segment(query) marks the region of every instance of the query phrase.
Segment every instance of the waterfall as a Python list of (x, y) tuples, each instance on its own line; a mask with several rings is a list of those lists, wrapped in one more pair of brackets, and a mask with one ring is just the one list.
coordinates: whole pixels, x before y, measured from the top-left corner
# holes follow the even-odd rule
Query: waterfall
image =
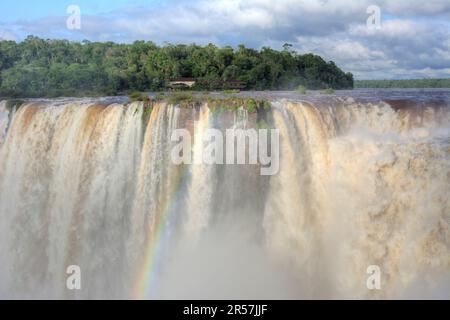
[[(109, 105), (80, 100), (29, 102), (13, 112), (9, 112), (4, 101), (0, 103), (0, 298), (41, 298), (86, 299), (109, 298), (356, 298), (449, 297), (450, 252), (450, 111), (447, 105), (427, 104), (399, 106), (383, 101), (357, 101), (351, 97), (323, 101), (274, 100), (269, 115), (280, 134), (280, 171), (274, 176), (260, 176), (259, 165), (214, 165), (201, 163), (208, 129), (256, 128), (259, 115), (250, 114), (243, 108), (218, 114), (206, 104), (190, 109), (161, 102), (148, 106), (141, 102)], [(172, 131), (183, 127), (192, 133), (194, 163), (177, 165), (171, 162)], [(82, 272), (82, 289), (71, 291), (66, 288), (67, 268), (70, 264), (79, 266)], [(382, 290), (367, 290), (367, 267), (377, 265), (382, 273)]]
[(202, 106), (199, 112), (198, 120), (195, 125), (195, 132), (193, 144), (193, 164), (191, 167), (191, 183), (190, 181), (188, 200), (186, 206), (186, 210), (188, 214), (185, 225), (186, 233), (195, 238), (201, 231), (208, 227), (209, 220), (211, 212), (211, 204), (215, 185), (213, 184), (216, 180), (214, 166), (203, 163), (203, 156), (206, 145), (205, 140), (206, 129), (211, 128), (211, 112), (207, 106)]
[[(137, 178), (136, 194), (132, 211), (131, 236), (128, 242), (129, 251), (128, 256), (131, 270), (143, 277), (150, 267), (149, 263), (158, 248), (154, 247), (158, 241), (157, 236), (164, 229), (165, 233), (159, 236), (164, 237), (170, 236), (170, 220), (165, 220), (177, 209), (170, 206), (177, 186), (176, 182), (178, 169), (172, 164), (170, 158), (172, 130), (177, 129), (180, 110), (172, 106), (168, 106), (163, 103), (157, 103), (152, 111), (146, 130)], [(128, 280), (133, 283), (133, 276)], [(145, 286), (141, 282), (138, 286)], [(138, 289), (133, 290), (145, 290), (145, 288)], [(142, 263), (145, 267), (142, 271)], [(137, 296), (141, 293), (133, 293)]]
[(8, 124), (9, 114), (8, 110), (6, 108), (6, 101), (2, 101), (1, 103), (0, 101), (0, 146), (2, 145), (6, 136), (6, 132)]
[[(271, 179), (270, 191), (267, 202), (264, 222), (268, 245), (272, 252), (290, 260), (302, 284), (307, 288), (307, 298), (366, 297), (408, 297), (408, 289), (425, 290), (436, 285), (434, 276), (448, 277), (450, 257), (449, 206), (448, 187), (450, 183), (449, 114), (440, 110), (427, 109), (423, 112), (397, 112), (387, 105), (358, 104), (353, 101), (347, 101), (335, 108), (316, 107), (305, 103), (281, 103), (274, 110), (274, 117), (281, 136), (281, 172)], [(386, 283), (383, 291), (368, 291), (365, 284), (366, 270), (371, 265), (381, 266)]]
[(327, 231), (321, 227), (326, 221), (324, 184), (328, 176), (328, 158), (327, 135), (322, 124), (318, 110), (306, 104), (295, 104), (290, 102), (276, 105), (274, 109), (274, 117), (275, 125), (280, 131), (280, 159), (280, 172), (271, 179), (267, 203), (264, 218), (264, 224), (268, 246), (275, 253), (289, 258), (301, 269), (305, 279), (302, 284), (311, 290), (315, 290), (316, 282), (321, 272), (318, 264), (323, 262), (318, 258), (321, 254), (321, 234)]

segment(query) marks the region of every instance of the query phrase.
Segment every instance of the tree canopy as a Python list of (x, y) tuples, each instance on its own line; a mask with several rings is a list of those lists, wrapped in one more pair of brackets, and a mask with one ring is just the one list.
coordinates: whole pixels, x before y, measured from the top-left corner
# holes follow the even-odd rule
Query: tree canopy
[(343, 89), (353, 87), (353, 74), (341, 71), (334, 62), (327, 62), (317, 55), (311, 54), (298, 54), (287, 44), (281, 52), (267, 47), (257, 50), (240, 45), (236, 49), (229, 46), (221, 48), (211, 44), (204, 46), (166, 44), (160, 47), (152, 42), (138, 41), (131, 44), (119, 44), (111, 42), (72, 42), (65, 40), (46, 40), (31, 36), (20, 42), (0, 41), (0, 95), (15, 97), (51, 97), (65, 95), (115, 95), (135, 90), (142, 91), (164, 91), (170, 78), (191, 77), (198, 79), (197, 90), (208, 90), (217, 89), (219, 83), (231, 80), (244, 81), (249, 90), (271, 90), (292, 89), (302, 85), (310, 89), (322, 89), (326, 88)]
[(360, 80), (355, 82), (355, 87), (358, 88), (450, 88), (450, 79), (436, 79), (431, 78), (427, 79), (413, 79), (391, 80)]

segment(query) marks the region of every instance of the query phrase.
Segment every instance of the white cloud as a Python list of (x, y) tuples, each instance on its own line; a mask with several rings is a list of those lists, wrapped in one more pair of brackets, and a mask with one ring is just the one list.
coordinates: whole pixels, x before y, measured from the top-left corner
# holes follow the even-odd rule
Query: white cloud
[(422, 16), (433, 16), (438, 14), (441, 15), (450, 13), (450, 1), (446, 0), (430, 0), (426, 1), (416, 0), (386, 0), (382, 1), (377, 1), (386, 11), (393, 14), (411, 16), (411, 15)]
[(17, 38), (14, 32), (5, 28), (4, 28), (0, 26), (0, 40), (10, 40), (14, 41), (18, 39)]

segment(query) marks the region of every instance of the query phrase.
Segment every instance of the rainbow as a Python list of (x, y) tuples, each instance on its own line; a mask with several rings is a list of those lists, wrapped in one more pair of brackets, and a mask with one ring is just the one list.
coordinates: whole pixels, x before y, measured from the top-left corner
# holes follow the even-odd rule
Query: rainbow
[[(145, 246), (144, 255), (140, 268), (138, 268), (137, 276), (132, 289), (132, 296), (134, 300), (148, 299), (155, 295), (154, 291), (158, 273), (158, 264), (161, 260), (160, 258), (164, 251), (164, 247), (166, 244), (164, 240), (168, 223), (173, 218), (175, 211), (175, 205), (180, 197), (182, 190), (182, 182), (187, 180), (183, 179), (189, 171), (190, 165), (180, 165), (175, 168), (173, 179), (173, 183), (168, 197), (163, 197), (163, 202), (156, 210), (156, 220), (154, 226), (151, 226), (147, 233), (148, 235)], [(204, 108), (200, 115), (201, 119), (200, 121), (204, 126), (210, 119), (210, 112), (208, 108)], [(163, 108), (159, 107), (152, 111), (152, 116), (150, 120), (149, 127), (155, 121), (153, 112), (157, 113)]]
[(132, 296), (134, 300), (149, 299), (154, 293), (152, 291), (156, 282), (158, 262), (164, 247), (164, 236), (166, 229), (167, 223), (174, 215), (174, 207), (180, 192), (183, 179), (188, 171), (188, 166), (183, 165), (178, 168), (174, 180), (174, 185), (173, 190), (169, 197), (166, 197), (166, 201), (162, 204), (160, 209), (156, 216), (157, 220), (155, 226), (152, 230), (149, 230), (147, 241), (145, 245), (145, 253), (141, 267), (138, 270), (136, 279), (133, 287)]

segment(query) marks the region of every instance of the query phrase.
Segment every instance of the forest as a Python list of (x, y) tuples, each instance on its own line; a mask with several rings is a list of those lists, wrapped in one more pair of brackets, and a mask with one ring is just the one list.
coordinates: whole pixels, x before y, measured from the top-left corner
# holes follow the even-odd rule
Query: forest
[(450, 88), (450, 79), (405, 79), (403, 80), (361, 80), (355, 81), (355, 88), (361, 88), (359, 89), (368, 88)]
[(247, 90), (289, 90), (302, 86), (308, 89), (353, 89), (353, 74), (342, 71), (333, 61), (328, 62), (314, 54), (299, 54), (292, 49), (292, 45), (286, 43), (280, 51), (265, 47), (258, 50), (240, 45), (236, 48), (226, 46), (222, 48), (212, 44), (201, 46), (193, 44), (188, 45), (164, 43), (161, 47), (152, 42), (138, 41), (131, 44), (121, 44), (110, 42), (73, 42), (65, 40), (47, 40), (29, 36), (23, 41), (17, 43), (13, 41), (0, 41), (0, 97), (42, 97), (115, 95), (126, 94), (133, 91), (165, 91), (171, 78), (190, 77), (198, 80), (193, 90), (220, 90), (223, 81), (240, 81), (244, 83)]

